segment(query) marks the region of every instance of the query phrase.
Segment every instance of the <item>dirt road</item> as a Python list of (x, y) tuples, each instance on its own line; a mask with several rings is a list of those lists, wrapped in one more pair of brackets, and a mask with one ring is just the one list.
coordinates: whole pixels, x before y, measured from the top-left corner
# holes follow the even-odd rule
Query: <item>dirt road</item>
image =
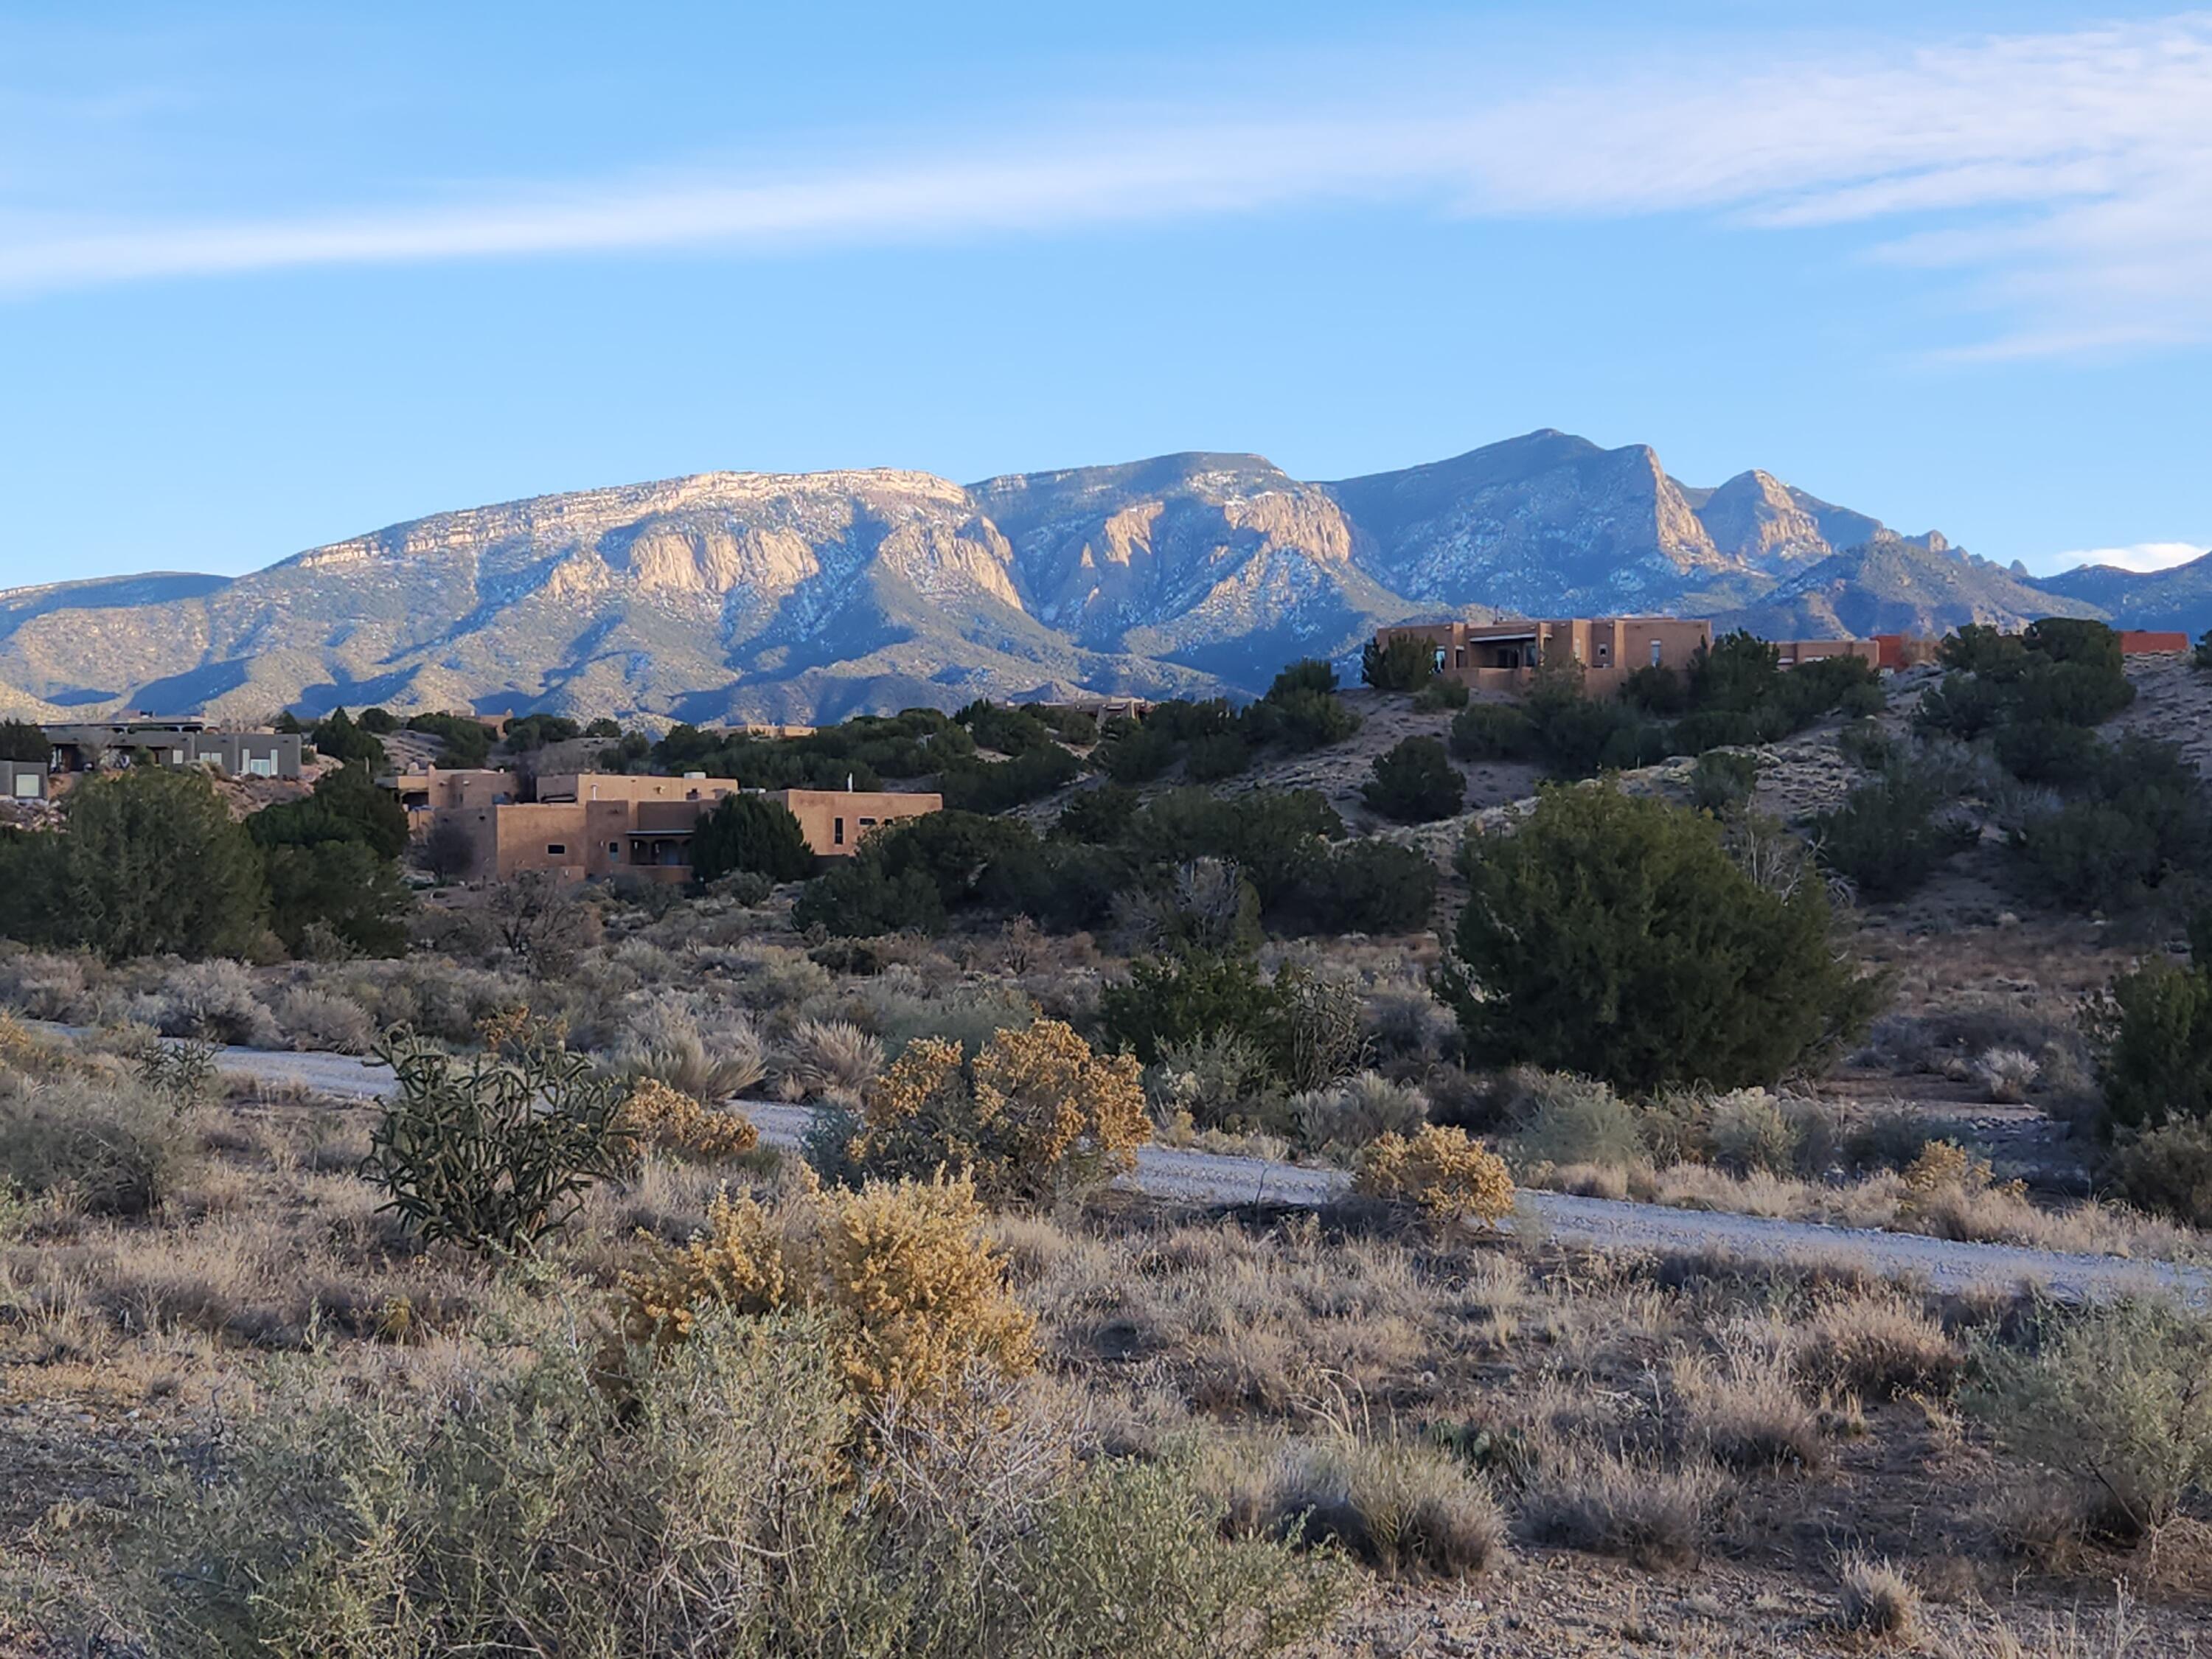
[[(1926, 1237), (1523, 1191), (1513, 1226), (1539, 1229), (1553, 1238), (1607, 1250), (1662, 1253), (1723, 1251), (1765, 1261), (1848, 1261), (1881, 1275), (1914, 1275), (1944, 1291), (2036, 1282), (2069, 1300), (2160, 1289), (2179, 1291), (2193, 1299), (2212, 1297), (2212, 1271), (2174, 1264), (1948, 1241)], [(1197, 1204), (1262, 1204), (1317, 1208), (1345, 1191), (1347, 1177), (1338, 1170), (1154, 1146), (1140, 1151), (1133, 1185), (1151, 1195)], [(227, 1048), (216, 1051), (220, 1070), (268, 1085), (359, 1100), (380, 1098), (393, 1086), (389, 1071), (373, 1062), (345, 1055)], [(741, 1102), (770, 1146), (796, 1146), (812, 1119), (811, 1108), (765, 1102)]]

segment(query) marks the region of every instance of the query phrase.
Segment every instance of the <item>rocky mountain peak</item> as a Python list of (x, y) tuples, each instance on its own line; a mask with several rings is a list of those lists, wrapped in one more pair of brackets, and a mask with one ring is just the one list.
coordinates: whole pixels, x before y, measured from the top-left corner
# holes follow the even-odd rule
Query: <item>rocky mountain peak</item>
[(1684, 492), (1697, 498), (1694, 509), (1698, 521), (1718, 554), (1758, 569), (1769, 570), (1824, 557), (1835, 550), (1822, 532), (1820, 523), (1798, 495), (1770, 473), (1756, 469), (1738, 474), (1709, 492)]
[(1549, 428), (1422, 465), (1324, 483), (1299, 480), (1257, 454), (1206, 451), (957, 483), (927, 472), (881, 467), (798, 475), (721, 471), (441, 513), (319, 547), (237, 580), (166, 574), (0, 592), (0, 704), (33, 712), (139, 708), (262, 718), (285, 706), (551, 708), (586, 715), (805, 719), (1060, 687), (1145, 696), (1253, 694), (1297, 655), (1348, 659), (1381, 622), (1450, 613), (1561, 615), (1686, 611), (1792, 636), (2097, 609), (1956, 553), (1940, 535), (1908, 539), (1753, 468), (1705, 489), (1673, 479), (1649, 445), (1609, 448)]

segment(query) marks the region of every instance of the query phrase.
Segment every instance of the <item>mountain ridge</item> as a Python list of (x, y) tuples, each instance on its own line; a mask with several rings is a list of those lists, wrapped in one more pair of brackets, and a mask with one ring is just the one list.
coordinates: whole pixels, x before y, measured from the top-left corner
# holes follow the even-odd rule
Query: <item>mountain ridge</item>
[(1112, 465), (995, 476), (969, 484), (897, 467), (785, 474), (717, 471), (439, 512), (310, 549), (240, 578), (157, 572), (0, 591), (0, 705), (48, 719), (140, 708), (243, 718), (358, 703), (689, 719), (833, 719), (859, 709), (1032, 695), (1251, 696), (1293, 656), (1346, 657), (1382, 623), (1435, 614), (1685, 612), (1770, 621), (1779, 632), (1814, 635), (1901, 617), (1911, 626), (2021, 621), (2051, 610), (2106, 616), (2107, 606), (2015, 577), (1928, 532), (1911, 538), (1752, 468), (1708, 489), (1680, 483), (1644, 444), (1613, 448), (1548, 428), (1432, 463), (1325, 483), (1297, 479), (1258, 454), (1194, 450)]
[(2136, 627), (2149, 629), (2185, 631), (2193, 639), (2212, 627), (2212, 551), (2193, 560), (2155, 572), (2137, 572), (2111, 565), (2086, 565), (2036, 582), (2045, 591), (2096, 606)]

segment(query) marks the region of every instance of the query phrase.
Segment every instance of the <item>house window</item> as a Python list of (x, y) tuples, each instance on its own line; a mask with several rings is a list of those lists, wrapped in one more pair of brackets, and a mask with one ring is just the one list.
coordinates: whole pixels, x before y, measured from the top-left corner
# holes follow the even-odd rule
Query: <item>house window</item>
[(836, 817), (833, 821), (833, 843), (837, 846), (843, 846), (846, 842), (846, 833), (845, 820), (842, 817)]
[(567, 848), (563, 843), (548, 843), (546, 850), (548, 856), (565, 856)]
[(1662, 666), (1663, 652), (1662, 641), (1654, 638), (1650, 642), (1650, 665), (1656, 667)]
[(1446, 652), (1444, 647), (1439, 646), (1434, 649), (1432, 666), (1433, 672), (1442, 672), (1446, 666)]
[(13, 780), (13, 793), (19, 798), (38, 798), (41, 793), (41, 777), (36, 773), (17, 774)]
[(610, 842), (607, 845), (608, 854), (613, 858), (618, 860), (621, 857), (622, 847), (620, 842)]
[(276, 774), (276, 763), (274, 756), (248, 757), (245, 763), (245, 769), (251, 775), (264, 777), (274, 777)]

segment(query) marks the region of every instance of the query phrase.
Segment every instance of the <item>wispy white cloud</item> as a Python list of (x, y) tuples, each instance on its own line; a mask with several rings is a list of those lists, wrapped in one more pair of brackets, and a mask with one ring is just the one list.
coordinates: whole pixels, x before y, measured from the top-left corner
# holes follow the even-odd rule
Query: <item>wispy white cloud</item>
[(2137, 544), (2125, 546), (2074, 550), (2052, 554), (2026, 562), (2035, 575), (2048, 575), (2084, 566), (2110, 566), (2136, 573), (2152, 573), (2173, 568), (2206, 556), (2212, 550), (2192, 543), (2171, 541)]
[(1875, 258), (1960, 274), (1998, 321), (1969, 351), (1999, 355), (2101, 349), (2212, 337), (2212, 16), (2191, 15), (2150, 23), (1923, 47), (1794, 56), (1746, 46), (1734, 59), (1551, 83), (1506, 95), (1407, 89), (1382, 77), (1319, 112), (1182, 123), (1091, 118), (1080, 131), (1000, 125), (988, 147), (806, 169), (534, 185), (416, 207), (187, 221), (0, 226), (0, 288), (22, 294), (121, 281), (287, 269), (690, 246), (748, 250), (1056, 231), (1124, 222), (1257, 211), (1313, 201), (1401, 198), (1437, 211), (1491, 216), (1616, 217), (1688, 210), (1775, 230), (1863, 225)]

